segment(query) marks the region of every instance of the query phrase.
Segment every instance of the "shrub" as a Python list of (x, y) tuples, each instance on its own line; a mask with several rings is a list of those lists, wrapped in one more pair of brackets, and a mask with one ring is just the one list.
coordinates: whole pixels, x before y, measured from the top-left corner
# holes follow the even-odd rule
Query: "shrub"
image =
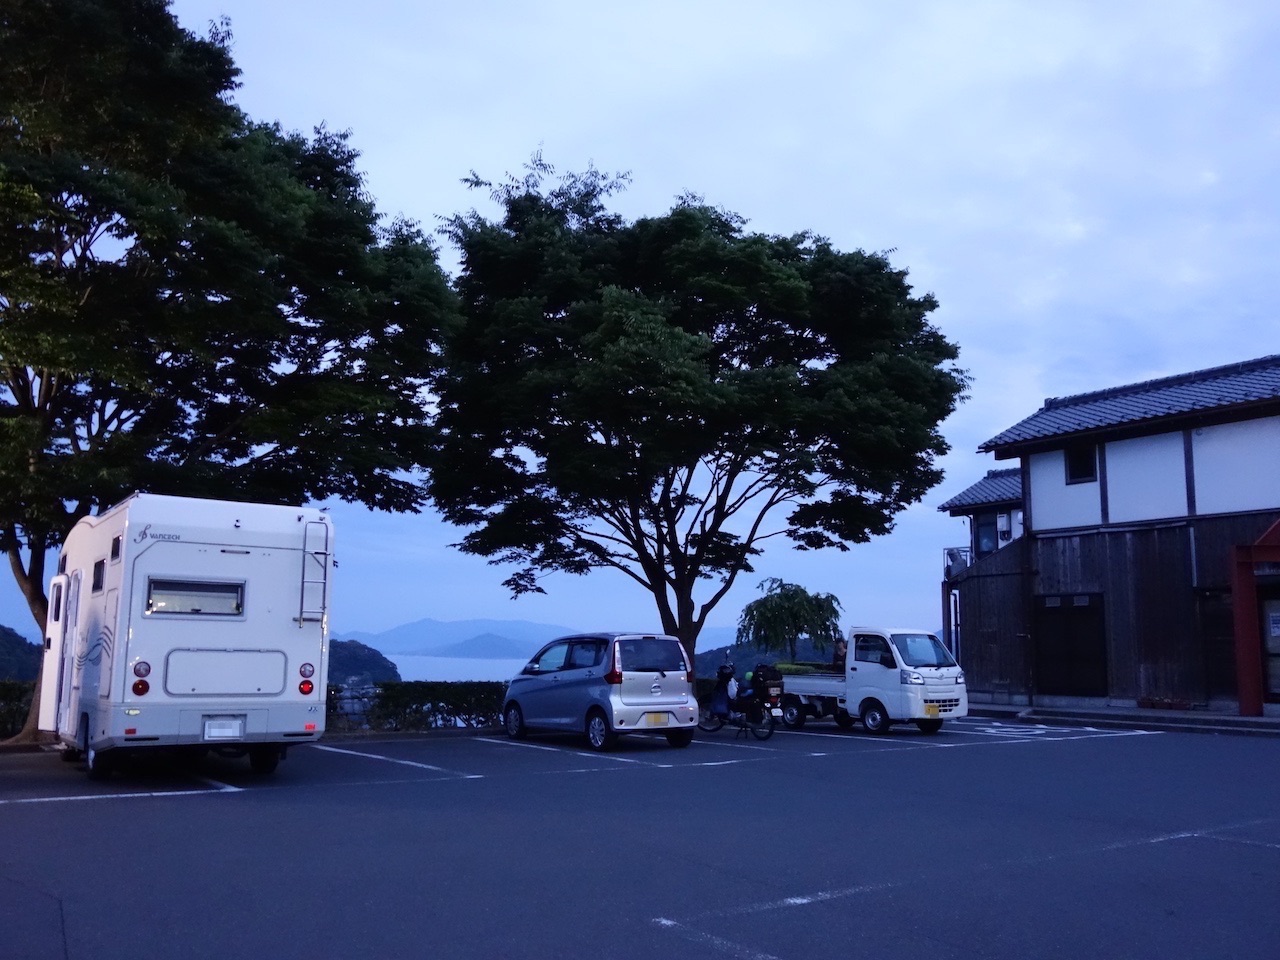
[(375, 730), (421, 730), (441, 728), (498, 726), (506, 683), (489, 681), (445, 682), (441, 681), (380, 682), (366, 717), (368, 728)]
[(19, 733), (25, 722), (30, 708), (35, 686), (34, 682), (28, 681), (0, 680), (0, 741)]
[(818, 672), (830, 672), (832, 668), (831, 664), (820, 664), (808, 662), (800, 662), (790, 663), (780, 662), (774, 666), (785, 676), (790, 675), (795, 676), (806, 675)]

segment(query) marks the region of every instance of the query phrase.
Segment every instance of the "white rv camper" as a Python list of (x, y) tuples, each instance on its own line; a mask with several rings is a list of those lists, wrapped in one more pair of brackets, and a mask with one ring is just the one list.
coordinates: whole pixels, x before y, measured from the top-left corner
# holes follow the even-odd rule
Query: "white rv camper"
[(114, 762), (128, 752), (159, 747), (186, 747), (247, 755), (255, 772), (271, 773), (290, 744), (317, 740), (324, 732), (328, 644), (328, 614), (333, 533), (329, 517), (317, 509), (137, 494), (96, 516), (81, 519), (67, 536), (49, 591), (39, 728), (59, 734), (68, 760), (84, 758), (92, 778), (108, 776)]

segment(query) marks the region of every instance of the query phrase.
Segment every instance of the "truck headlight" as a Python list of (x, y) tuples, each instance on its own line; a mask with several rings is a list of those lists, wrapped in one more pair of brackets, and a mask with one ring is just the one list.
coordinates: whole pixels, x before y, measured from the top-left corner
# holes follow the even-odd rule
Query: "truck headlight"
[(955, 681), (957, 685), (962, 685), (966, 683), (965, 677), (962, 671), (956, 675)]
[(923, 685), (925, 681), (922, 675), (917, 672), (904, 669), (900, 669), (900, 684), (916, 684)]

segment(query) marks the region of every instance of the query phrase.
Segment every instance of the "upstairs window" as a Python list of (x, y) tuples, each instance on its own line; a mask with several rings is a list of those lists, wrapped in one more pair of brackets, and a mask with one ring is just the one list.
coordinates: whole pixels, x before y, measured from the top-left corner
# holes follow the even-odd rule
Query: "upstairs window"
[(995, 513), (984, 513), (973, 516), (974, 542), (974, 554), (980, 558), (986, 556), (994, 552), (998, 546), (998, 535), (997, 518)]
[(1097, 444), (1078, 444), (1065, 449), (1064, 453), (1066, 480), (1067, 484), (1097, 482)]

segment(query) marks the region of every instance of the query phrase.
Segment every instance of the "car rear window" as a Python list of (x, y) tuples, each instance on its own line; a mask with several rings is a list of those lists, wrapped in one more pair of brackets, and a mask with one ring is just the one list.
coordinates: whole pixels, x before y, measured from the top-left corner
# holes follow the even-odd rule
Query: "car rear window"
[(677, 640), (651, 637), (620, 639), (620, 669), (627, 671), (650, 672), (680, 671), (686, 669), (682, 648)]

